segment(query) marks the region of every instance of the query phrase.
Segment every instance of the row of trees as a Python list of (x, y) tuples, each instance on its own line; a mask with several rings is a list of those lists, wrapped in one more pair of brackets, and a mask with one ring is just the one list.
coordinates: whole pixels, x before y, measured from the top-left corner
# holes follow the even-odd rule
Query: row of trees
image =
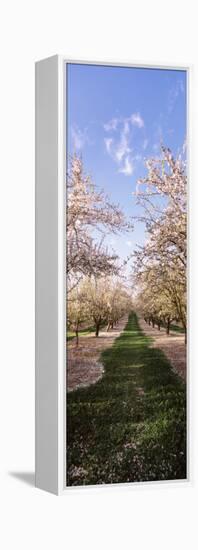
[(75, 331), (77, 344), (78, 340), (79, 328), (84, 324), (94, 323), (96, 338), (102, 325), (107, 322), (108, 328), (112, 327), (129, 308), (130, 299), (121, 277), (121, 268), (118, 257), (115, 252), (107, 247), (106, 242), (110, 233), (116, 234), (131, 229), (132, 225), (127, 221), (119, 206), (112, 203), (103, 191), (97, 189), (90, 176), (84, 173), (82, 159), (75, 156), (70, 159), (70, 167), (67, 179), (67, 319), (68, 327)]
[(85, 323), (88, 325), (94, 325), (95, 329), (95, 336), (98, 337), (101, 326), (105, 324), (107, 325), (107, 330), (114, 327), (114, 326), (125, 313), (130, 311), (131, 307), (131, 298), (124, 285), (118, 278), (114, 279), (107, 277), (96, 278), (92, 276), (84, 278), (71, 292), (68, 297), (67, 318), (68, 326), (75, 331), (77, 344), (78, 344), (79, 328)]
[(168, 334), (172, 321), (180, 321), (186, 333), (186, 289), (187, 243), (187, 211), (186, 190), (187, 182), (185, 161), (180, 156), (175, 160), (169, 149), (162, 147), (161, 158), (147, 161), (147, 168), (148, 172), (146, 177), (138, 181), (136, 192), (137, 201), (142, 210), (141, 220), (145, 224), (148, 237), (146, 243), (135, 252), (133, 278), (138, 290), (138, 305), (144, 314), (145, 320), (154, 325), (157, 324), (160, 330), (161, 323), (165, 325)]
[[(162, 147), (160, 158), (147, 160), (146, 164), (147, 172), (146, 176), (138, 181), (135, 194), (141, 215), (137, 218), (144, 223), (147, 235), (147, 241), (135, 251), (133, 266), (133, 283), (136, 287), (137, 307), (143, 312), (146, 321), (158, 326), (165, 325), (168, 333), (172, 322), (177, 321), (181, 322), (186, 334), (186, 284), (187, 244), (186, 165), (181, 156), (175, 159), (169, 149)], [(71, 159), (68, 177), (67, 216), (67, 270), (68, 292), (68, 324), (74, 328), (78, 339), (79, 326), (92, 320), (96, 328), (97, 337), (102, 323), (107, 322), (109, 327), (128, 309), (132, 302), (122, 280), (121, 269), (117, 255), (105, 245), (109, 234), (132, 230), (132, 225), (126, 219), (119, 206), (112, 204), (107, 196), (96, 188), (90, 176), (84, 174), (82, 159), (75, 156)]]

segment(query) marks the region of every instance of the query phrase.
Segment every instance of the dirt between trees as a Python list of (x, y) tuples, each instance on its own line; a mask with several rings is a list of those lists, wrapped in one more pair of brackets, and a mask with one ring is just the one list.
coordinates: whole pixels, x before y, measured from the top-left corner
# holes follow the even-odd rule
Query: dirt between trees
[[(115, 340), (121, 333), (124, 329), (128, 320), (128, 316), (124, 316), (115, 327), (107, 332), (107, 327), (103, 328), (97, 338), (91, 333), (85, 336), (79, 336), (79, 347), (76, 346), (75, 337), (71, 342), (67, 344), (67, 390), (72, 391), (81, 387), (86, 387), (96, 382), (102, 377), (104, 370), (103, 364), (99, 360), (101, 352), (105, 349), (112, 346)], [(184, 335), (172, 332), (168, 335), (162, 326), (160, 332), (157, 327), (149, 326), (140, 316), (139, 321), (140, 327), (146, 335), (152, 337), (153, 341), (152, 346), (161, 349), (165, 354), (171, 363), (174, 370), (181, 376), (183, 380), (186, 380), (186, 348)]]
[(92, 333), (85, 336), (79, 336), (79, 345), (77, 348), (75, 338), (69, 343), (67, 345), (67, 390), (71, 391), (81, 387), (85, 387), (98, 381), (102, 377), (104, 370), (102, 363), (99, 360), (101, 352), (105, 349), (112, 346), (114, 341), (121, 333), (124, 329), (128, 320), (128, 315), (125, 315), (118, 323), (115, 327), (107, 332), (107, 326), (100, 331), (98, 338)]
[(145, 334), (145, 335), (153, 338), (152, 346), (161, 349), (165, 354), (169, 360), (174, 370), (186, 381), (186, 372), (187, 354), (185, 342), (185, 335), (176, 333), (170, 330), (170, 334), (167, 336), (166, 331), (162, 326), (159, 332), (158, 327), (153, 327), (149, 325), (139, 316), (139, 325)]

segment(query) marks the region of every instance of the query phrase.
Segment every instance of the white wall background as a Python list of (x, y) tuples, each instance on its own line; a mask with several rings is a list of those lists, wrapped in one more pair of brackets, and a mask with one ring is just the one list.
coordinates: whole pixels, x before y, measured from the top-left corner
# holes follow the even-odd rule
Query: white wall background
[[(155, 550), (197, 548), (198, 540), (197, 520), (198, 492), (197, 478), (198, 438), (196, 419), (198, 415), (198, 391), (196, 371), (196, 307), (197, 303), (196, 284), (198, 273), (196, 262), (196, 236), (198, 232), (196, 192), (198, 171), (197, 166), (198, 79), (196, 2), (192, 0), (186, 2), (167, 0), (163, 2), (152, 0), (123, 1), (107, 0), (55, 0), (3, 0), (1, 5), (0, 26), (1, 54), (0, 73), (1, 78), (0, 125), (1, 138), (0, 187), (0, 312), (1, 316), (0, 337), (1, 369), (0, 392), (0, 440), (1, 486), (0, 490), (1, 512), (0, 542), (3, 550), (18, 548), (25, 550), (48, 548), (95, 549), (150, 549)], [(192, 443), (192, 454), (194, 466), (194, 486), (158, 486), (145, 488), (90, 490), (73, 492), (59, 498), (40, 491), (21, 480), (14, 473), (29, 472), (27, 479), (31, 481), (34, 468), (34, 61), (58, 52), (72, 58), (83, 59), (160, 63), (192, 63), (194, 67), (192, 116), (193, 136), (192, 156), (193, 172), (191, 211), (191, 248), (195, 255), (191, 261), (191, 285), (193, 292), (191, 311), (191, 360), (193, 367), (191, 378)]]

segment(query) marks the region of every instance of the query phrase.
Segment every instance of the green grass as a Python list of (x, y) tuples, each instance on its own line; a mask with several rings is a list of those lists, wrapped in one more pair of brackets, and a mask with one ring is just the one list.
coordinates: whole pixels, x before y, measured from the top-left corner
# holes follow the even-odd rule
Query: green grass
[(185, 385), (173, 371), (167, 359), (161, 350), (150, 347), (152, 340), (144, 335), (140, 329), (135, 314), (131, 314), (124, 331), (115, 341), (112, 347), (104, 351), (101, 356), (105, 369), (104, 377), (97, 383), (88, 388), (80, 389), (68, 394), (67, 401), (67, 485), (97, 484), (123, 482), (181, 479), (186, 479), (186, 436), (185, 402), (186, 392)]
[[(93, 324), (92, 326), (90, 326), (85, 329), (80, 329), (79, 332), (79, 337), (82, 336), (86, 336), (90, 333), (95, 332), (96, 328)], [(76, 337), (76, 336), (75, 332), (67, 330), (67, 334), (66, 336), (67, 342), (71, 341), (72, 339)], [(105, 323), (103, 323), (102, 322), (101, 327), (100, 331), (105, 325)]]
[[(93, 326), (91, 326), (85, 329), (80, 329), (79, 332), (79, 336), (85, 336), (92, 332), (95, 332), (95, 327)], [(68, 342), (72, 340), (72, 339), (76, 337), (76, 336), (75, 332), (71, 331), (68, 330), (67, 333), (67, 340)]]
[(180, 326), (172, 324), (171, 325), (170, 330), (176, 332), (184, 334), (185, 332), (184, 328)]
[[(184, 328), (182, 326), (176, 325), (171, 323), (170, 328), (170, 332), (173, 331), (175, 332), (184, 334), (185, 332)], [(165, 328), (166, 328), (165, 324), (163, 323), (162, 322), (162, 327)]]

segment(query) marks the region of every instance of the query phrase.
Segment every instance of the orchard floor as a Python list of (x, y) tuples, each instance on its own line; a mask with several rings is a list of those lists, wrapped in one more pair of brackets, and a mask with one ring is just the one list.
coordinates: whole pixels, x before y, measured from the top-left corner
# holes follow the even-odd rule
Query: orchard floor
[(164, 352), (152, 345), (152, 339), (144, 334), (139, 326), (135, 313), (130, 315), (124, 331), (116, 338), (111, 346), (101, 352), (100, 360), (104, 367), (103, 376), (94, 384), (68, 393), (67, 400), (67, 485), (92, 485), (97, 484), (182, 479), (186, 479), (186, 389), (185, 384), (172, 368)]
[(147, 336), (152, 337), (152, 346), (161, 349), (166, 355), (175, 371), (186, 381), (186, 363), (187, 357), (186, 351), (185, 338), (184, 334), (175, 333), (174, 331), (170, 331), (169, 335), (166, 334), (166, 330), (161, 326), (160, 332), (157, 327), (153, 327), (147, 323), (141, 318), (139, 318), (139, 323), (141, 328)]
[(87, 386), (98, 381), (104, 373), (104, 367), (100, 359), (101, 352), (105, 349), (110, 347), (123, 330), (127, 322), (128, 316), (124, 316), (113, 329), (107, 331), (107, 327), (102, 328), (99, 333), (99, 337), (96, 338), (93, 330), (82, 336), (79, 334), (79, 345), (76, 347), (76, 337), (67, 345), (67, 386), (68, 392), (78, 388)]

